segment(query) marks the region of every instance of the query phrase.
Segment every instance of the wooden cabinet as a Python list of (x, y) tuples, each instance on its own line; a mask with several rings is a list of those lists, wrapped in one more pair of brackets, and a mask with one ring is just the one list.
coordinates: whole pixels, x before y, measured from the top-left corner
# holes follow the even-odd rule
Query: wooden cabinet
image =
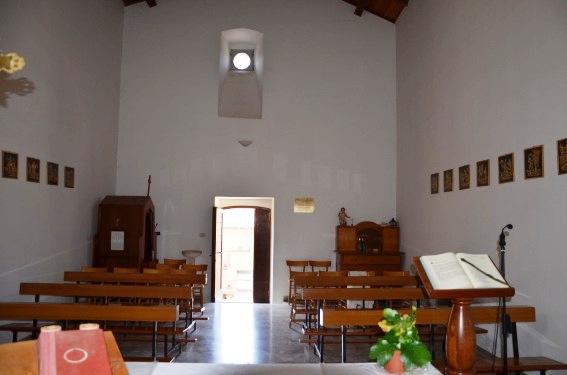
[(383, 226), (381, 229), (381, 250), (385, 252), (399, 252), (399, 227)]
[(142, 268), (149, 265), (155, 258), (156, 246), (156, 241), (154, 205), (150, 197), (146, 196), (106, 196), (99, 205), (98, 214), (98, 228), (97, 233), (94, 237), (93, 250), (93, 267), (107, 267), (110, 271), (114, 267)]
[(335, 250), (344, 251), (357, 251), (366, 253), (387, 252), (395, 252), (399, 251), (399, 226), (382, 226), (370, 221), (365, 221), (359, 223), (354, 226), (336, 226), (336, 245)]
[(382, 226), (370, 221), (366, 221), (358, 223), (354, 226), (337, 226), (336, 231), (336, 262), (337, 270), (370, 271), (375, 271), (378, 276), (385, 270), (401, 270), (402, 260), (402, 253), (399, 253), (399, 227), (395, 226)]
[(401, 270), (402, 260), (403, 253), (398, 252), (396, 253), (363, 253), (347, 251), (336, 251), (336, 266), (337, 270), (358, 271), (374, 271), (376, 275), (381, 275), (383, 271), (397, 271)]
[(356, 251), (357, 247), (357, 241), (356, 228), (353, 226), (336, 226), (336, 250), (343, 251)]

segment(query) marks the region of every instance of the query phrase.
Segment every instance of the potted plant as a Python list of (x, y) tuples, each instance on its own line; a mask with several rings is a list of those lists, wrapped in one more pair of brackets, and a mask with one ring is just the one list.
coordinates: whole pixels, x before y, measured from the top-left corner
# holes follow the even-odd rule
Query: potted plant
[[(379, 327), (385, 332), (385, 336), (378, 338), (377, 343), (371, 347), (369, 357), (376, 360), (379, 366), (384, 366), (386, 370), (395, 373), (399, 373), (428, 365), (431, 361), (431, 355), (426, 345), (420, 342), (417, 328), (415, 327), (416, 307), (412, 306), (412, 313), (401, 316), (397, 311), (390, 308), (384, 308), (383, 313), (384, 319), (378, 323)], [(395, 369), (389, 370), (389, 365), (392, 365), (396, 357), (400, 357), (402, 368), (399, 367)]]

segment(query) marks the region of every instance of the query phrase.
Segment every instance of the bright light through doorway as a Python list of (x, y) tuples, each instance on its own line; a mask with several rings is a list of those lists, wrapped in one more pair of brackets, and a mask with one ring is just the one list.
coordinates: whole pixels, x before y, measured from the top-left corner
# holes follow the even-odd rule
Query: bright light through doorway
[(221, 301), (226, 302), (253, 302), (253, 272), (254, 250), (254, 208), (234, 208), (225, 210), (223, 214), (222, 245), (222, 272), (221, 281), (222, 297)]

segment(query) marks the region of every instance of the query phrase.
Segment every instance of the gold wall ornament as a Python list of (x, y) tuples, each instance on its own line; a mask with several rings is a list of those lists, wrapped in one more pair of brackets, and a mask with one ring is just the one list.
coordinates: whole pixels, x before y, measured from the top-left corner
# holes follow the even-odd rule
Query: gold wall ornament
[(0, 71), (4, 71), (10, 74), (14, 73), (24, 68), (25, 62), (24, 58), (15, 53), (4, 54), (0, 52)]

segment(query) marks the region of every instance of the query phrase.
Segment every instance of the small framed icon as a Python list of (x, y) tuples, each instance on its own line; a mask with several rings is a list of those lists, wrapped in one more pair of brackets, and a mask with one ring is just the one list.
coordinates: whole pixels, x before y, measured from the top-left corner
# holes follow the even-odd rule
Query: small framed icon
[(459, 167), (459, 190), (469, 189), (470, 187), (470, 165), (466, 165)]
[(558, 173), (559, 175), (563, 174), (567, 174), (567, 138), (557, 141), (558, 166)]
[(18, 154), (8, 151), (2, 151), (2, 177), (7, 178), (18, 179)]
[(498, 176), (500, 184), (504, 183), (513, 182), (514, 180), (514, 154), (510, 153), (498, 157)]
[(544, 152), (543, 145), (532, 147), (524, 150), (524, 175), (525, 179), (539, 178), (544, 176)]
[(479, 161), (477, 163), (477, 186), (480, 187), (485, 186), (489, 186), (490, 184), (490, 161), (488, 158), (487, 160)]
[(449, 192), (453, 190), (453, 169), (448, 170), (444, 171), (444, 192)]
[(433, 173), (435, 174), (431, 174), (431, 194), (438, 194), (439, 192), (439, 173)]
[(26, 167), (26, 171), (27, 181), (32, 182), (39, 183), (40, 181), (40, 160), (35, 158), (29, 157), (27, 157)]
[(47, 162), (47, 184), (52, 185), (58, 185), (58, 172), (59, 174), (58, 164), (50, 162)]

